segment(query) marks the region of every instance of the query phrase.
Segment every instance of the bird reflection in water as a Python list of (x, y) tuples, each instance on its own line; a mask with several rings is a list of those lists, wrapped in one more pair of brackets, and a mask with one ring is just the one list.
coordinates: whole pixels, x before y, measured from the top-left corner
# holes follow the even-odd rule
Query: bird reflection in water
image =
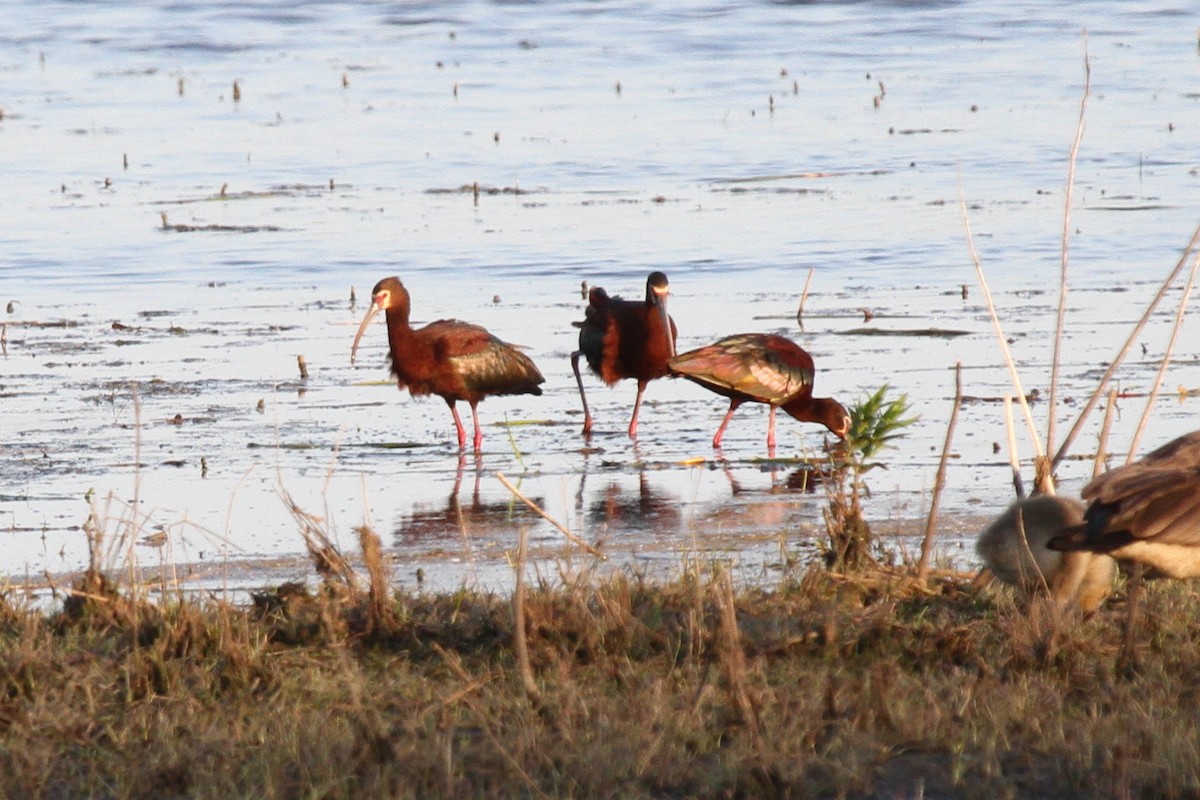
[(802, 517), (814, 515), (819, 519), (822, 504), (807, 496), (820, 494), (823, 500), (824, 490), (820, 487), (827, 478), (819, 464), (802, 463), (784, 474), (784, 463), (771, 461), (766, 468), (770, 475), (769, 483), (764, 487), (747, 487), (737, 475), (729, 461), (723, 458), (717, 461), (730, 486), (732, 503), (728, 499), (713, 503), (696, 514), (696, 524), (731, 531), (740, 530), (754, 534), (785, 532), (795, 530)]
[(730, 485), (732, 495), (736, 497), (745, 493), (788, 494), (812, 494), (829, 478), (822, 465), (809, 462), (802, 463), (781, 479), (780, 474), (783, 463), (773, 460), (768, 462), (766, 470), (770, 475), (770, 485), (765, 489), (746, 489), (735, 475), (727, 459), (721, 457), (718, 461)]
[(632, 486), (628, 472), (609, 473), (607, 484), (590, 494), (585, 487), (590, 474), (585, 467), (576, 498), (576, 507), (587, 530), (598, 536), (604, 532), (625, 535), (670, 536), (692, 531), (700, 533), (758, 533), (784, 525), (802, 516), (818, 515), (821, 504), (812, 502), (808, 495), (823, 496), (821, 465), (809, 463), (770, 463), (770, 484), (763, 488), (745, 486), (728, 460), (722, 459), (714, 463), (719, 466), (730, 486), (730, 495), (713, 497), (697, 503), (654, 485), (653, 471), (639, 466), (636, 487)]
[[(584, 520), (591, 530), (624, 533), (662, 534), (673, 534), (678, 532), (682, 526), (683, 516), (681, 499), (672, 493), (653, 489), (645, 469), (639, 469), (636, 493), (630, 490), (614, 475), (588, 505)], [(582, 498), (586, 473), (581, 481), (580, 494)]]
[[(473, 479), (469, 502), (464, 502), (460, 496), (468, 459), (464, 454), (459, 459), (453, 487), (444, 505), (430, 507), (426, 504), (414, 503), (410, 514), (402, 516), (396, 525), (395, 536), (397, 540), (406, 543), (417, 538), (450, 538), (483, 536), (494, 537), (510, 531), (515, 537), (521, 525), (544, 524), (537, 514), (501, 487), (503, 494), (492, 500), (485, 500), (481, 491), (481, 480), (483, 475), (482, 458), (474, 457)], [(543, 505), (543, 498), (531, 498), (539, 506)]]

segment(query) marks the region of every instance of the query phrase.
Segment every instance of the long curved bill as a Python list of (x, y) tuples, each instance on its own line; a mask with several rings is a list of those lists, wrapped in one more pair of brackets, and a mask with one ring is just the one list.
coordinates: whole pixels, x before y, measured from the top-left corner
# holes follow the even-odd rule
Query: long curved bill
[(673, 336), (670, 317), (668, 312), (667, 303), (667, 293), (665, 292), (659, 295), (656, 305), (657, 310), (661, 318), (663, 327), (669, 342), (671, 356), (676, 355), (676, 343)]
[(361, 323), (357, 331), (352, 347), (350, 358), (351, 364), (355, 363), (356, 352), (360, 341), (365, 331), (375, 315), (381, 310), (382, 306), (373, 302), (370, 308)]

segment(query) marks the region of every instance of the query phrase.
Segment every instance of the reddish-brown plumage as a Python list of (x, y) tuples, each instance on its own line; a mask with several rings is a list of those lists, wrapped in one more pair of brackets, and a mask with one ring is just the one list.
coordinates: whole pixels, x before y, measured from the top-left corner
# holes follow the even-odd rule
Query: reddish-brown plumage
[(585, 413), (584, 434), (591, 433), (592, 423), (579, 367), (579, 356), (585, 356), (590, 369), (610, 386), (623, 379), (632, 378), (637, 381), (637, 394), (628, 432), (631, 437), (636, 437), (640, 405), (647, 382), (668, 375), (667, 361), (675, 354), (676, 325), (667, 312), (668, 281), (664, 273), (654, 272), (648, 275), (645, 300), (629, 301), (616, 296), (611, 297), (600, 287), (591, 289), (584, 322), (580, 323), (579, 350), (572, 353), (571, 358)]
[(670, 360), (669, 366), (672, 373), (689, 379), (730, 399), (730, 407), (713, 439), (713, 446), (719, 448), (726, 428), (735, 410), (746, 401), (769, 404), (768, 448), (775, 447), (775, 417), (777, 407), (800, 421), (821, 423), (841, 439), (849, 432), (850, 419), (848, 413), (835, 399), (812, 397), (814, 365), (809, 354), (789, 339), (782, 336), (765, 334), (740, 334), (724, 338), (710, 345), (681, 354)]
[(410, 326), (410, 295), (397, 277), (380, 280), (373, 290), (371, 307), (358, 329), (352, 348), (351, 360), (353, 364), (359, 342), (370, 321), (381, 310), (386, 311), (391, 369), (400, 389), (407, 387), (413, 396), (435, 394), (446, 400), (454, 418), (460, 449), (465, 448), (466, 434), (456, 408), (456, 402), (461, 400), (470, 403), (474, 425), (474, 451), (480, 451), (482, 439), (476, 407), (488, 395), (541, 394), (540, 385), (545, 379), (529, 357), (492, 335), (480, 326), (456, 320), (438, 320), (416, 330)]

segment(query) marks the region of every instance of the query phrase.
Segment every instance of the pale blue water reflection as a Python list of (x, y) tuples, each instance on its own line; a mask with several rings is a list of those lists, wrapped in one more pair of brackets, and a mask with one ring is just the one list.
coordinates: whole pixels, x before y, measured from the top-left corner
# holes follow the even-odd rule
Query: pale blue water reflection
[[(147, 527), (164, 526), (188, 560), (210, 563), (215, 555), (298, 558), (300, 540), (275, 491), (279, 484), (345, 533), (368, 517), (404, 557), (432, 569), (465, 528), (511, 548), (516, 524), (533, 525), (538, 545), (563, 541), (550, 525), (501, 512), (511, 499), (490, 473), (526, 474), (522, 485), (565, 524), (637, 559), (677, 561), (679, 550), (712, 548), (758, 564), (778, 561), (780, 546), (810, 547), (820, 526), (820, 497), (794, 491), (762, 465), (763, 410), (741, 411), (727, 438), (728, 475), (706, 446), (724, 403), (689, 384), (654, 383), (637, 449), (622, 436), (634, 388), (591, 388), (604, 431), (587, 451), (578, 435), (578, 398), (568, 364), (583, 279), (634, 296), (651, 268), (670, 274), (681, 347), (749, 329), (790, 333), (816, 356), (819, 392), (851, 400), (887, 381), (913, 397), (924, 417), (875, 483), (874, 513), (886, 529), (906, 530), (925, 511), (953, 388), (951, 366), (963, 360), (970, 394), (992, 399), (1008, 389), (968, 256), (958, 198), (965, 194), (978, 247), (1030, 385), (1045, 385), (1067, 159), (1082, 96), (1084, 36), (1093, 74), (1072, 219), (1068, 396), (1089, 388), (1197, 224), (1200, 79), (1196, 16), (1168, 3), (737, 3), (679, 8), (650, 3), (167, 3), (128, 7), (98, 2), (0, 5), (1, 302), (14, 301), (0, 373), (5, 484), (0, 490), (6, 573), (68, 569), (81, 564), (85, 490), (132, 499), (135, 429), (140, 431), (138, 491)], [(485, 421), (533, 420), (511, 431), (489, 426), (485, 462), (459, 476), (444, 403), (416, 403), (383, 385), (384, 332), (370, 331), (358, 368), (349, 367), (348, 346), (371, 284), (395, 273), (413, 290), (416, 321), (462, 316), (528, 348), (548, 378), (541, 400), (491, 399), (480, 408)], [(958, 515), (991, 514), (1009, 492), (996, 403), (965, 408), (946, 503)], [(1123, 387), (1145, 391), (1170, 322), (1163, 310), (1144, 338), (1147, 351), (1123, 372)], [(1162, 398), (1148, 444), (1195, 427), (1195, 399)], [(971, 332), (955, 340), (856, 336), (867, 307), (877, 328), (947, 327)], [(1168, 387), (1200, 385), (1190, 326)], [(783, 423), (790, 454), (817, 449), (819, 433)], [(792, 320), (808, 268), (816, 271), (803, 335)], [(434, 557), (417, 540), (440, 517), (445, 526)], [(1113, 437), (1127, 437), (1138, 412), (1130, 398)], [(1076, 489), (1088, 469), (1068, 463), (1062, 478)], [(298, 380), (296, 355), (305, 355), (311, 378)], [(451, 585), (463, 575), (461, 561), (442, 577)]]

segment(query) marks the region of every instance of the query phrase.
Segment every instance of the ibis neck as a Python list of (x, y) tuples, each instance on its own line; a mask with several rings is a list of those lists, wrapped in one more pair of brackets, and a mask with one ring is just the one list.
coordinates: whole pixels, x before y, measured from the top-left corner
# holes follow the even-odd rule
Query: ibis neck
[(409, 319), (410, 315), (410, 311), (408, 305), (400, 305), (393, 308), (387, 308), (385, 311), (387, 326), (389, 330), (398, 330), (404, 332), (412, 331)]

